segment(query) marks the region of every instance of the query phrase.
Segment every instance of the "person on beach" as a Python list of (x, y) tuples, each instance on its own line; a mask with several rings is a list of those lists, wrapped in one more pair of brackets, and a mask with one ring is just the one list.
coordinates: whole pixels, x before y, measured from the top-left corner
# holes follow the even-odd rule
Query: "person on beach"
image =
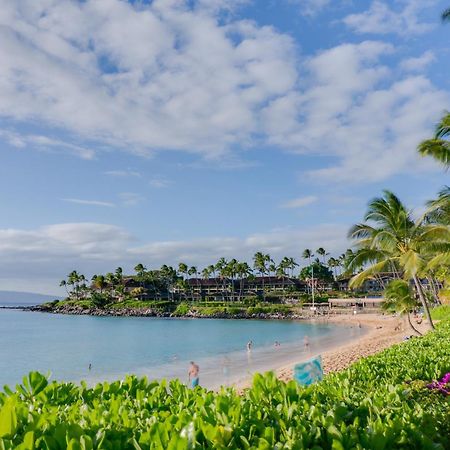
[(251, 352), (253, 344), (252, 340), (250, 340), (247, 344), (247, 351), (250, 352)]
[(193, 361), (191, 361), (188, 373), (189, 382), (190, 382), (192, 388), (194, 388), (199, 385), (199, 366)]
[(303, 340), (304, 346), (305, 351), (309, 351), (310, 346), (309, 339), (307, 335), (305, 335)]
[(92, 365), (90, 362), (88, 367), (89, 371), (92, 369)]

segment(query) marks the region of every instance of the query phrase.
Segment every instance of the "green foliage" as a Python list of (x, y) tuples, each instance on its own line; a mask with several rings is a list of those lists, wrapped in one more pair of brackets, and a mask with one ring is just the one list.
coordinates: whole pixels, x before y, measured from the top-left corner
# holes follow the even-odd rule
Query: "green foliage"
[(188, 304), (184, 303), (180, 303), (175, 310), (173, 314), (176, 316), (184, 316), (189, 313), (190, 309), (190, 307)]
[(91, 296), (91, 301), (93, 305), (93, 306), (101, 308), (105, 306), (109, 303), (111, 299), (110, 298), (107, 294), (102, 294), (97, 292), (93, 292)]
[(440, 306), (433, 308), (431, 311), (432, 318), (435, 320), (443, 320), (450, 321), (450, 305), (440, 305)]
[(317, 261), (316, 261), (311, 264), (303, 268), (300, 272), (299, 278), (303, 280), (310, 279), (313, 272), (314, 279), (319, 280), (325, 282), (332, 282), (334, 278), (333, 279), (333, 274), (331, 270), (323, 264)]
[(306, 388), (299, 387), (295, 382), (283, 383), (270, 374), (254, 376), (253, 387), (239, 396), (230, 388), (211, 393), (203, 388), (189, 389), (178, 381), (151, 382), (128, 375), (124, 380), (88, 387), (84, 382), (80, 386), (70, 383), (48, 383), (41, 374), (31, 373), (14, 392), (7, 388), (0, 395), (0, 449), (220, 449), (301, 449), (305, 448), (328, 449), (450, 449), (450, 403), (447, 397), (425, 388), (426, 383), (450, 371), (450, 323), (444, 322), (433, 332), (422, 338), (415, 338), (391, 348), (375, 356), (364, 359), (340, 373), (328, 375), (322, 383)]

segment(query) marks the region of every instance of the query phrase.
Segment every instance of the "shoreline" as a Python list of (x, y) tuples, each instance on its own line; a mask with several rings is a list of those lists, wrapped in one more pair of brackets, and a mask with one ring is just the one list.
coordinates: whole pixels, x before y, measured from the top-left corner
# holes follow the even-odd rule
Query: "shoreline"
[[(404, 340), (405, 336), (410, 336), (413, 332), (401, 317), (387, 316), (380, 314), (361, 313), (356, 315), (350, 314), (343, 314), (316, 319), (311, 319), (312, 322), (322, 323), (334, 323), (342, 325), (358, 326), (358, 323), (368, 331), (355, 341), (335, 345), (323, 352), (311, 354), (304, 358), (299, 358), (272, 369), (279, 380), (286, 382), (293, 380), (293, 366), (314, 356), (321, 354), (324, 374), (341, 371), (345, 369), (362, 358), (376, 354)], [(248, 378), (233, 385), (239, 392), (251, 386), (252, 380)], [(424, 335), (428, 330), (428, 325), (424, 322), (420, 325), (415, 325)]]

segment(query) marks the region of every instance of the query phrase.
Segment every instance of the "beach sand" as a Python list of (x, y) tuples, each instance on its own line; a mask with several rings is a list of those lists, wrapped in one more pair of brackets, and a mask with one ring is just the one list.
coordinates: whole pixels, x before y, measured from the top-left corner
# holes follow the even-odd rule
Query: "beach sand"
[[(317, 319), (318, 321), (352, 325), (357, 327), (360, 325), (368, 331), (362, 337), (350, 342), (330, 349), (321, 353), (324, 371), (325, 374), (342, 370), (348, 367), (355, 362), (364, 357), (375, 354), (393, 345), (402, 341), (407, 336), (414, 335), (413, 331), (407, 324), (406, 319), (378, 314), (359, 314), (355, 315), (341, 314), (324, 319)], [(300, 361), (293, 361), (281, 367), (273, 369), (279, 379), (285, 381), (292, 380), (293, 374), (293, 366)], [(425, 320), (419, 325), (413, 320), (414, 325), (422, 334), (429, 330)], [(247, 380), (241, 384), (234, 386), (239, 390), (245, 389), (251, 385), (251, 380)]]

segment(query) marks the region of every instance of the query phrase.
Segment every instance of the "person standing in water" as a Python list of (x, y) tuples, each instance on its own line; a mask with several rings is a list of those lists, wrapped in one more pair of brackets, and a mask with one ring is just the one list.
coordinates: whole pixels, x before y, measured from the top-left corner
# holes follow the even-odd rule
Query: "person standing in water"
[(247, 344), (247, 351), (250, 352), (251, 352), (253, 343), (251, 339)]
[(304, 344), (304, 347), (305, 351), (309, 351), (310, 347), (308, 346), (310, 346), (309, 339), (307, 335), (305, 335), (303, 340)]
[(191, 361), (188, 373), (189, 382), (190, 382), (192, 388), (194, 388), (199, 385), (199, 366), (193, 361)]

